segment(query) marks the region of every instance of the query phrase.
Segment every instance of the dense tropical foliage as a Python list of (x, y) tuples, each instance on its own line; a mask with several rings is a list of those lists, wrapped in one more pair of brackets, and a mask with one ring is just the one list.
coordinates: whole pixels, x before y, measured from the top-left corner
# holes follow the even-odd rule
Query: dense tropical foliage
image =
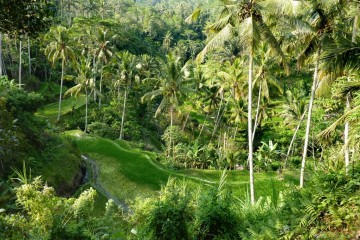
[[(359, 0), (209, 0), (205, 1), (187, 0), (88, 0), (30, 1), (0, 0), (0, 239), (303, 239), (356, 239), (360, 237), (360, 172), (359, 153), (360, 65)], [(123, 186), (127, 197), (119, 193), (115, 186)], [(272, 176), (265, 185), (260, 176)], [(296, 181), (288, 176), (296, 174)], [(140, 195), (136, 188), (144, 190)], [(221, 178), (214, 180), (215, 173)]]

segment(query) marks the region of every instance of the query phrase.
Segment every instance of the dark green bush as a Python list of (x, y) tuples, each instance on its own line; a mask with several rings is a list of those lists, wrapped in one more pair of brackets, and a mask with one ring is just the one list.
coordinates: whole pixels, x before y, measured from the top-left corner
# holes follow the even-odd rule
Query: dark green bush
[(99, 122), (95, 122), (88, 125), (88, 131), (93, 134), (98, 135), (98, 136), (113, 139), (115, 139), (117, 136), (114, 132), (111, 127), (104, 123)]
[(239, 221), (238, 217), (231, 208), (232, 204), (231, 198), (228, 193), (222, 194), (216, 189), (210, 189), (203, 193), (202, 193), (198, 201), (195, 214), (194, 231), (194, 235), (195, 239), (239, 239), (238, 228), (239, 230)]
[(162, 192), (157, 201), (154, 203), (154, 207), (151, 213), (148, 225), (150, 231), (152, 236), (156, 239), (162, 240), (179, 239), (190, 239), (188, 230), (187, 223), (190, 218), (188, 203), (189, 199), (186, 194), (180, 186), (177, 186), (173, 180), (170, 180), (166, 188)]

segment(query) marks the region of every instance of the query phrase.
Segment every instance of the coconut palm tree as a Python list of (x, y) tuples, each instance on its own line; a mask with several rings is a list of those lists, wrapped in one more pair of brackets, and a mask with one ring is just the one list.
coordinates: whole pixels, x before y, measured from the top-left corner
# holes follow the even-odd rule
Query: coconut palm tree
[(284, 168), (286, 168), (287, 161), (290, 154), (290, 152), (295, 141), (297, 133), (300, 128), (301, 124), (305, 117), (307, 110), (307, 106), (304, 92), (295, 88), (293, 91), (289, 90), (286, 91), (286, 95), (285, 102), (282, 107), (284, 109), (281, 114), (285, 121), (285, 124), (289, 125), (294, 122), (298, 122), (297, 127), (296, 125), (295, 130), (293, 136), (289, 145), (288, 149), (284, 163)]
[(88, 122), (88, 96), (90, 95), (89, 91), (93, 84), (91, 58), (87, 58), (82, 56), (80, 59), (79, 63), (77, 65), (77, 70), (78, 74), (75, 79), (76, 85), (69, 89), (64, 93), (64, 97), (69, 94), (72, 96), (73, 94), (76, 98), (82, 91), (85, 91), (85, 95), (86, 99), (85, 104), (85, 119), (84, 132), (87, 132)]
[[(352, 35), (350, 40), (346, 38), (342, 37), (338, 37), (335, 43), (327, 46), (324, 50), (322, 57), (326, 62), (325, 67), (330, 70), (334, 72), (342, 73), (342, 75), (346, 74), (349, 82), (351, 75), (358, 73), (357, 72), (360, 68), (360, 45), (356, 42), (356, 38), (357, 20), (355, 16)], [(354, 109), (358, 109), (358, 105), (353, 109), (350, 108), (350, 93), (359, 90), (358, 82), (350, 82), (344, 86), (343, 92), (346, 96), (346, 110), (344, 114), (330, 126), (321, 133), (320, 132), (319, 136), (323, 136), (328, 134), (334, 130), (337, 125), (341, 123), (345, 123), (344, 137), (344, 141), (345, 167), (346, 173), (348, 173), (350, 161), (349, 152), (349, 120), (350, 116), (354, 113)]]
[(301, 35), (304, 48), (298, 58), (299, 66), (303, 64), (306, 59), (313, 58), (314, 60), (314, 69), (313, 80), (308, 108), (304, 145), (300, 175), (300, 187), (304, 187), (304, 178), (305, 166), (308, 149), (311, 122), (312, 110), (315, 97), (315, 93), (319, 85), (320, 55), (323, 49), (331, 38), (333, 31), (336, 19), (343, 10), (345, 2), (335, 0), (331, 0), (319, 3), (317, 0), (311, 0), (305, 9), (304, 14), (301, 19), (297, 18), (295, 22), (297, 27), (297, 32)]
[[(145, 94), (141, 99), (142, 102), (151, 100), (158, 96), (162, 96), (162, 99), (155, 113), (155, 117), (165, 109), (169, 109), (170, 121), (170, 130), (173, 126), (174, 116), (174, 112), (177, 106), (179, 106), (181, 98), (184, 94), (193, 91), (187, 86), (186, 69), (186, 65), (182, 65), (180, 59), (176, 58), (171, 55), (168, 55), (167, 59), (163, 66), (162, 75), (157, 79), (159, 83), (159, 88)], [(170, 142), (169, 146), (171, 148), (172, 144), (172, 137), (170, 133)], [(170, 153), (171, 149), (168, 149), (168, 153)]]
[(87, 17), (91, 17), (96, 14), (99, 8), (98, 4), (96, 0), (88, 0), (86, 1), (81, 1), (83, 14)]
[(61, 113), (62, 91), (64, 76), (65, 69), (66, 63), (70, 60), (75, 60), (75, 54), (72, 48), (69, 43), (70, 41), (69, 36), (69, 32), (66, 28), (61, 26), (57, 26), (50, 30), (49, 36), (53, 40), (46, 46), (45, 53), (50, 61), (51, 61), (53, 65), (59, 60), (61, 60), (61, 80), (60, 87), (59, 104), (57, 121), (61, 120), (60, 119)]
[(19, 70), (18, 74), (19, 82), (19, 88), (21, 88), (22, 84), (22, 38), (20, 35), (19, 44)]
[[(102, 93), (102, 88), (103, 72), (104, 64), (105, 64), (109, 61), (113, 54), (110, 48), (110, 45), (111, 41), (115, 36), (116, 35), (110, 36), (107, 30), (102, 29), (98, 29), (98, 30), (95, 41), (97, 46), (94, 51), (94, 56), (96, 57), (97, 63), (100, 63), (100, 74), (99, 91), (101, 95)], [(99, 107), (101, 107), (101, 98), (99, 98)]]
[(3, 65), (2, 50), (2, 34), (0, 31), (0, 76), (4, 75), (3, 74)]
[[(206, 53), (210, 50), (217, 46), (222, 45), (228, 40), (235, 35), (240, 39), (240, 43), (244, 48), (248, 57), (248, 86), (253, 86), (253, 81), (254, 53), (260, 42), (267, 42), (271, 48), (280, 55), (284, 61), (285, 57), (276, 39), (264, 20), (263, 9), (260, 5), (261, 1), (253, 0), (239, 0), (235, 1), (221, 0), (223, 7), (219, 19), (207, 28), (215, 33), (204, 48), (197, 57), (198, 60), (203, 61)], [(248, 87), (248, 138), (250, 181), (250, 191), (251, 203), (255, 204), (254, 178), (253, 171), (253, 152), (252, 129), (252, 88)]]
[(124, 92), (123, 107), (122, 112), (121, 123), (119, 139), (123, 139), (123, 130), (125, 118), (126, 108), (127, 99), (130, 89), (131, 86), (136, 74), (136, 67), (137, 63), (136, 60), (136, 56), (126, 51), (126, 52), (121, 53), (117, 54), (117, 58), (118, 57), (120, 61), (118, 73), (118, 78), (120, 78), (116, 82), (117, 87), (120, 88), (121, 84), (124, 88)]
[(252, 137), (253, 142), (254, 140), (256, 129), (260, 122), (259, 118), (260, 114), (261, 100), (264, 99), (268, 102), (270, 101), (270, 89), (272, 88), (276, 94), (283, 95), (283, 89), (273, 72), (271, 68), (278, 62), (277, 58), (271, 54), (271, 50), (266, 43), (262, 43), (259, 48), (259, 51), (257, 51), (257, 56), (255, 59), (257, 67), (255, 70), (256, 74), (253, 84), (253, 87), (257, 85), (258, 87), (258, 98), (256, 111), (253, 130)]

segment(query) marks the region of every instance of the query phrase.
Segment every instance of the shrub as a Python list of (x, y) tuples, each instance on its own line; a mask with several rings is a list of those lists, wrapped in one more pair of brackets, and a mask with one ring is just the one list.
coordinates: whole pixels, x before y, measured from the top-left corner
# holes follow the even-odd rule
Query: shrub
[(101, 137), (113, 139), (116, 139), (116, 135), (113, 131), (111, 127), (104, 123), (96, 122), (95, 122), (88, 125), (88, 131), (93, 134), (97, 135)]
[(219, 192), (217, 189), (210, 189), (203, 193), (202, 193), (198, 201), (196, 210), (195, 214), (194, 231), (194, 235), (196, 239), (239, 239), (238, 231), (239, 223), (238, 218), (231, 208), (232, 201), (230, 196), (228, 192), (224, 193)]
[(141, 204), (137, 203), (135, 206), (135, 213), (133, 219), (137, 224), (139, 228), (139, 237), (145, 238), (149, 237), (152, 239), (167, 240), (184, 239), (182, 240), (190, 239), (187, 223), (191, 220), (190, 214), (191, 210), (189, 208), (189, 197), (187, 197), (187, 192), (186, 188), (178, 184), (174, 179), (170, 179), (165, 187), (162, 189), (158, 198), (145, 201), (145, 205), (143, 200)]

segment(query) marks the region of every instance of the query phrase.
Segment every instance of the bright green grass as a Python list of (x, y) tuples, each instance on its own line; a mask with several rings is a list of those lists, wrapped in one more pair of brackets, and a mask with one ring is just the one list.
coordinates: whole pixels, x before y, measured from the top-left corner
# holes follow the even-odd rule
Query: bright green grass
[[(53, 82), (44, 82), (40, 84), (40, 87), (38, 91), (39, 92), (46, 95), (47, 94), (58, 94), (60, 90), (60, 86), (57, 84)], [(63, 87), (63, 91), (64, 93), (67, 89), (64, 85)]]
[[(79, 108), (85, 105), (85, 101), (86, 99), (84, 95), (80, 95), (77, 97), (69, 97), (62, 101), (61, 110), (61, 114), (63, 115), (68, 113), (75, 109)], [(49, 104), (44, 107), (39, 109), (36, 114), (39, 116), (44, 117), (51, 120), (51, 121), (55, 121), (57, 117), (58, 113), (58, 102), (54, 102), (54, 103)]]
[[(183, 180), (193, 187), (218, 184), (222, 171), (216, 170), (189, 170), (175, 171), (169, 170), (151, 159), (155, 158), (155, 154), (137, 149), (131, 149), (129, 145), (124, 141), (114, 141), (90, 135), (86, 135), (79, 131), (71, 131), (66, 134), (77, 140), (78, 145), (82, 153), (95, 160), (100, 168), (99, 179), (104, 188), (112, 194), (122, 200), (129, 199), (133, 199), (138, 196), (150, 196), (154, 195), (156, 191), (160, 190), (161, 185), (165, 184), (170, 177), (176, 177)], [(258, 196), (272, 195), (272, 185), (281, 191), (284, 187), (284, 182), (291, 182), (296, 183), (297, 172), (288, 172), (284, 173), (285, 181), (279, 181), (275, 172), (269, 173), (261, 173), (255, 174), (255, 185)], [(234, 192), (232, 193), (240, 198), (244, 198), (248, 191), (248, 171), (229, 171), (227, 175), (226, 186)]]

